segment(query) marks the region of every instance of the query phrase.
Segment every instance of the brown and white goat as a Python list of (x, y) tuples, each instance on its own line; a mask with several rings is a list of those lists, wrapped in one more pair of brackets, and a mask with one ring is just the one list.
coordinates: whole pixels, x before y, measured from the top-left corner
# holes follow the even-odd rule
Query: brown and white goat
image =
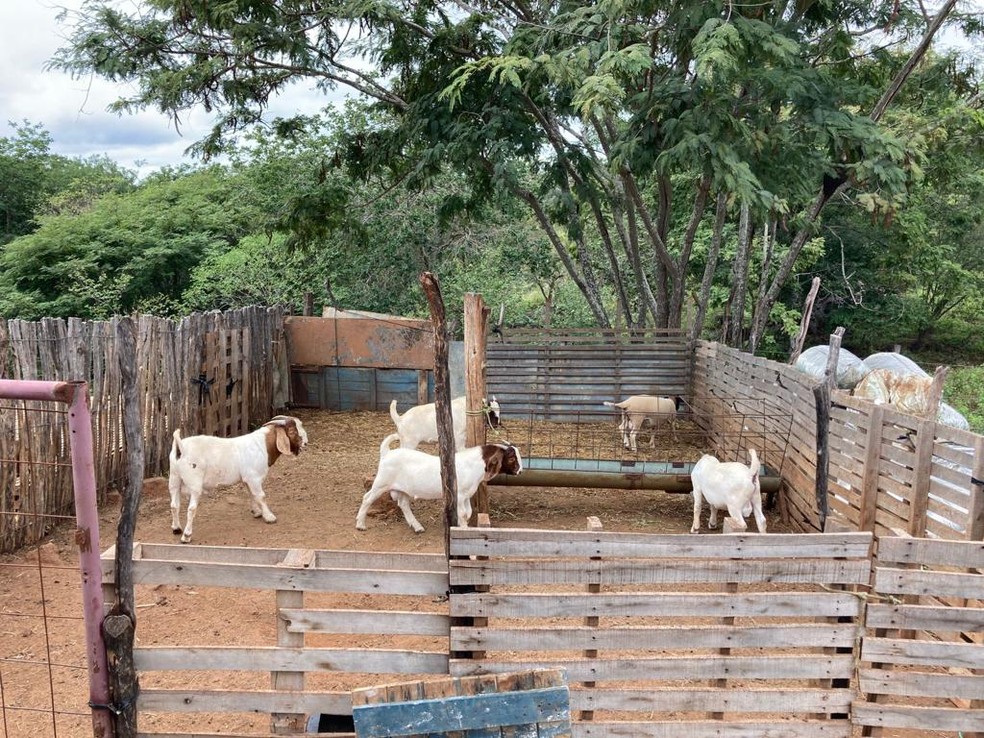
[[(389, 492), (403, 513), (406, 521), (415, 532), (422, 532), (424, 528), (415, 517), (409, 505), (411, 499), (442, 500), (443, 494), (439, 457), (414, 449), (400, 448), (390, 449), (390, 444), (398, 438), (398, 434), (389, 434), (380, 445), (380, 460), (372, 486), (365, 494), (356, 518), (356, 529), (367, 530), (366, 518), (369, 508), (378, 499)], [(522, 471), (522, 459), (518, 448), (507, 444), (486, 444), (458, 451), (455, 455), (455, 467), (457, 487), (457, 518), (459, 526), (467, 526), (472, 513), (471, 500), (481, 482), (486, 482), (499, 474), (519, 475)]]
[[(272, 524), (277, 519), (266, 503), (262, 484), (269, 470), (281, 455), (297, 456), (309, 442), (301, 420), (290, 416), (276, 416), (253, 432), (233, 438), (199, 435), (182, 438), (179, 430), (174, 430), (172, 448), (169, 455), (169, 487), (173, 532), (181, 535), (182, 543), (190, 542), (193, 531), (193, 524), (201, 495), (223, 485), (230, 485), (243, 481), (251, 494), (250, 507), (253, 516)], [(183, 529), (180, 524), (180, 503), (182, 493), (189, 498), (186, 523)]]
[(618, 428), (622, 435), (623, 446), (633, 452), (637, 452), (637, 436), (647, 422), (651, 427), (650, 448), (655, 448), (655, 435), (664, 420), (668, 420), (675, 434), (674, 419), (686, 407), (682, 397), (663, 397), (648, 395), (633, 395), (619, 402), (603, 401), (604, 406), (620, 409), (621, 419)]

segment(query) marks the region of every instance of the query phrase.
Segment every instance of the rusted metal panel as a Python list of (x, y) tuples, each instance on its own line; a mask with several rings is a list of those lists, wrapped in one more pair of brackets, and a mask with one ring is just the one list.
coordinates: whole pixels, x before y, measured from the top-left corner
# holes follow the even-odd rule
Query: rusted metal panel
[(434, 361), (433, 346), (433, 332), (429, 321), (396, 317), (379, 318), (358, 316), (343, 317), (339, 310), (335, 318), (293, 316), (286, 319), (285, 328), (289, 349), (289, 359), (292, 366), (326, 366), (431, 369)]

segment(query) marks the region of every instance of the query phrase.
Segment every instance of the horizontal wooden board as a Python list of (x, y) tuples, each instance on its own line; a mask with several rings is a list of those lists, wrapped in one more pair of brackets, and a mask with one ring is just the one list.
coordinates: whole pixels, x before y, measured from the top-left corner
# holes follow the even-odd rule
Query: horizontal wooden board
[(795, 583), (866, 584), (870, 572), (868, 560), (832, 560), (803, 558), (782, 560), (704, 561), (697, 567), (691, 560), (663, 559), (657, 567), (649, 560), (612, 560), (590, 561), (538, 559), (529, 561), (493, 560), (452, 560), (451, 586), (466, 585), (500, 586), (505, 585), (598, 584), (605, 586), (662, 584), (741, 583)]
[(676, 721), (616, 722), (601, 720), (575, 722), (572, 727), (572, 738), (760, 738), (774, 736), (785, 738), (849, 738), (852, 728), (847, 720), (807, 720), (793, 721), (786, 720), (770, 722), (754, 721), (743, 722), (703, 721)]
[(453, 617), (581, 617), (616, 614), (620, 616), (709, 617), (857, 617), (861, 609), (861, 599), (847, 593), (825, 592), (759, 593), (730, 594), (676, 593), (623, 594), (615, 593), (584, 594), (578, 593), (548, 594), (542, 593), (520, 594), (476, 593), (452, 595), (449, 611)]
[(280, 617), (286, 621), (287, 631), (297, 633), (372, 634), (401, 635), (422, 635), (447, 636), (450, 626), (450, 618), (444, 614), (386, 610), (355, 610), (343, 609), (329, 610), (281, 608)]
[(945, 632), (949, 631), (958, 632), (984, 631), (984, 609), (977, 607), (953, 607), (929, 605), (883, 604), (872, 603), (868, 605), (865, 617), (865, 627), (872, 628), (913, 629)]
[(454, 556), (603, 557), (743, 559), (807, 557), (812, 558), (867, 558), (873, 538), (869, 533), (825, 534), (724, 534), (712, 536), (690, 536), (613, 532), (557, 531), (505, 528), (456, 528), (452, 529), (450, 553)]
[(489, 627), (455, 627), (451, 629), (451, 649), (465, 651), (562, 651), (584, 649), (615, 650), (676, 650), (718, 648), (776, 648), (790, 650), (853, 646), (857, 630), (851, 625), (794, 624), (769, 626), (689, 626), (683, 631), (679, 626), (615, 628), (607, 627), (531, 627), (505, 629)]
[(608, 687), (603, 689), (580, 689), (572, 684), (571, 707), (576, 710), (597, 710), (657, 713), (699, 711), (745, 713), (817, 713), (848, 712), (853, 696), (850, 689), (777, 689), (720, 687), (716, 688), (691, 686), (675, 689), (664, 688), (644, 689)]
[(339, 692), (280, 690), (213, 690), (197, 688), (193, 690), (147, 688), (142, 686), (138, 698), (138, 710), (145, 711), (182, 713), (190, 712), (243, 713), (253, 712), (264, 713), (324, 713), (340, 715), (351, 714), (352, 704), (350, 691)]
[(916, 697), (929, 697), (949, 699), (980, 699), (984, 692), (984, 675), (975, 675), (894, 671), (882, 669), (860, 669), (859, 674), (859, 683), (861, 691), (867, 694), (893, 695), (905, 699)]
[(974, 599), (984, 599), (984, 575), (922, 570), (906, 570), (877, 567), (875, 571), (875, 588), (879, 593), (898, 594), (951, 596)]
[(334, 671), (358, 673), (429, 674), (447, 673), (448, 655), (444, 653), (402, 650), (258, 647), (144, 647), (134, 649), (134, 664), (137, 669), (146, 671), (161, 670), (221, 671), (231, 670), (262, 671)]
[(973, 710), (958, 708), (904, 706), (863, 703), (858, 702), (854, 705), (853, 720), (857, 725), (875, 726), (889, 728), (901, 728), (932, 731), (958, 731), (968, 733), (975, 731), (984, 731), (984, 710), (977, 709)]
[(603, 682), (629, 680), (669, 681), (702, 679), (758, 679), (779, 682), (786, 680), (851, 678), (853, 671), (853, 658), (849, 655), (787, 655), (771, 654), (767, 656), (731, 656), (709, 655), (691, 657), (677, 656), (642, 658), (539, 660), (505, 661), (493, 659), (451, 659), (450, 666), (452, 676), (464, 676), (482, 673), (504, 673), (523, 670), (564, 668), (570, 683), (581, 681)]
[(324, 592), (343, 592), (372, 594), (443, 595), (448, 589), (447, 573), (433, 572), (351, 569), (295, 569), (273, 566), (197, 563), (138, 560), (133, 563), (133, 576), (135, 584), (173, 584), (254, 589)]
[(918, 640), (869, 637), (862, 640), (861, 660), (873, 663), (896, 664), (975, 669), (984, 669), (984, 645)]
[(984, 542), (976, 541), (946, 541), (904, 537), (887, 537), (879, 540), (878, 551), (878, 563), (894, 562), (927, 565), (941, 565), (946, 566), (984, 569)]

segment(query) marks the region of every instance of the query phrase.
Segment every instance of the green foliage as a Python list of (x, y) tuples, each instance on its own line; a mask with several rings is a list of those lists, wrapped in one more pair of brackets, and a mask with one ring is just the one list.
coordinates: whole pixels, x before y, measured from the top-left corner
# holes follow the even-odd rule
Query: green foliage
[(0, 257), (0, 314), (30, 319), (45, 317), (101, 317), (115, 313), (126, 313), (153, 300), (158, 304), (177, 300), (187, 285), (192, 268), (207, 255), (237, 242), (257, 221), (257, 212), (221, 170), (213, 169), (150, 182), (131, 194), (106, 194), (81, 213), (66, 212), (42, 217), (37, 232), (10, 242)]
[(955, 408), (962, 413), (969, 423), (971, 430), (977, 433), (984, 433), (984, 366), (968, 367), (952, 366), (947, 376), (944, 391), (944, 399)]

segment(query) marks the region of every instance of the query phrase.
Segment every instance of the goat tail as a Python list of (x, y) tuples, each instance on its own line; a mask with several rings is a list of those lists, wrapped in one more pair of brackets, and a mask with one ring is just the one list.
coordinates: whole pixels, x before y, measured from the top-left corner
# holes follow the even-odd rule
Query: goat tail
[(752, 479), (754, 484), (758, 485), (761, 467), (756, 450), (751, 448), (749, 451), (749, 467), (752, 473)]
[(389, 409), (390, 414), (391, 418), (396, 426), (399, 427), (400, 417), (396, 410), (397, 404), (397, 400), (393, 399), (390, 404)]
[(182, 453), (181, 444), (181, 436), (180, 429), (176, 429), (173, 434), (172, 450), (171, 451), (172, 454), (176, 459), (181, 457)]
[(603, 401), (603, 405), (607, 407), (615, 407), (618, 405), (614, 402), (610, 401)]
[(393, 441), (399, 439), (399, 434), (393, 433), (385, 437), (380, 446), (380, 461), (387, 455), (390, 450), (390, 446)]

